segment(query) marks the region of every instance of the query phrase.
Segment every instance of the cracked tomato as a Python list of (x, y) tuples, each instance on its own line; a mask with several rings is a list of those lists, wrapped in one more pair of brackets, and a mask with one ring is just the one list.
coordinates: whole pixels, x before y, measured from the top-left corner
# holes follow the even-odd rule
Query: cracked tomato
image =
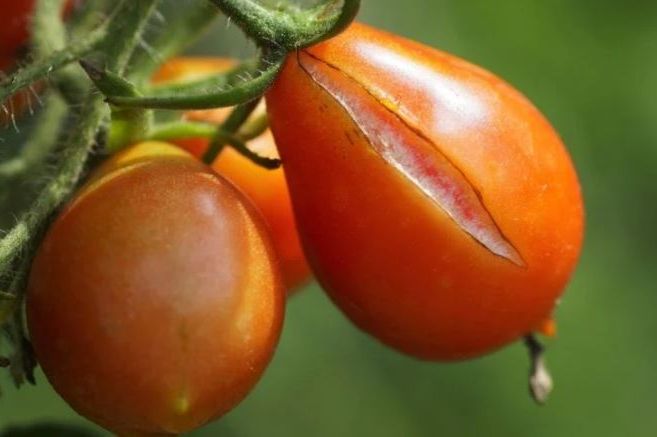
[(534, 106), (515, 89), (491, 73), (451, 55), (361, 24), (355, 24), (333, 39), (289, 55), (282, 72), (266, 96), (271, 127), (283, 161), (301, 238), (313, 271), (332, 299), (356, 325), (397, 349), (424, 359), (451, 360), (480, 356), (546, 325), (579, 257), (583, 231), (583, 208), (578, 179), (570, 158), (556, 132)]

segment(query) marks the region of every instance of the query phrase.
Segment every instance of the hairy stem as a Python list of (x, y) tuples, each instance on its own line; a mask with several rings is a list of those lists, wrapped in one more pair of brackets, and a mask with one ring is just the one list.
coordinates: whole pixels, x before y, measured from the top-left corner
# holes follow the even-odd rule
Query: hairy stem
[[(108, 103), (121, 107), (135, 107), (159, 109), (208, 109), (233, 106), (247, 102), (262, 96), (275, 79), (283, 64), (283, 56), (280, 52), (266, 57), (262, 61), (262, 69), (256, 72), (256, 77), (238, 79), (237, 82), (224, 85), (213, 85), (206, 81), (202, 82), (207, 88), (196, 89), (194, 93), (183, 93), (177, 92), (170, 95), (156, 95), (137, 97), (133, 97), (117, 95), (107, 95)], [(225, 75), (218, 75), (220, 83), (225, 83)]]
[(259, 104), (260, 98), (252, 101), (236, 106), (226, 120), (222, 124), (219, 128), (216, 136), (211, 142), (209, 147), (203, 155), (203, 160), (206, 164), (211, 165), (221, 151), (225, 143), (222, 134), (225, 133), (232, 135), (243, 125)]
[(51, 93), (45, 98), (44, 109), (38, 116), (38, 120), (27, 141), (22, 147), (18, 155), (10, 159), (0, 163), (0, 184), (5, 184), (11, 179), (20, 175), (29, 170), (34, 170), (34, 166), (40, 164), (48, 155), (53, 149), (57, 142), (62, 123), (66, 116), (68, 108), (64, 101), (57, 94)]
[(152, 75), (162, 62), (180, 52), (200, 37), (218, 17), (218, 10), (205, 0), (196, 0), (182, 10), (176, 5), (176, 15), (166, 17), (165, 28), (147, 47), (144, 41), (144, 50), (136, 53), (131, 61), (132, 70), (130, 78), (139, 85), (147, 83)]
[(37, 0), (31, 23), (32, 47), (32, 55), (37, 59), (41, 58), (50, 54), (56, 50), (62, 50), (65, 46), (67, 37), (65, 27), (62, 20), (54, 17), (60, 17), (60, 11), (63, 9), (65, 0)]
[(44, 187), (30, 211), (21, 218), (12, 230), (8, 232), (0, 242), (0, 276), (4, 276), (14, 264), (13, 259), (20, 255), (30, 257), (31, 251), (23, 251), (29, 244), (31, 240), (38, 239), (43, 225), (57, 207), (65, 200), (75, 187), (83, 171), (86, 159), (95, 141), (96, 134), (104, 118), (107, 114), (107, 108), (102, 102), (102, 97), (93, 95), (89, 97), (81, 110), (81, 114), (76, 127), (70, 134), (59, 166), (53, 179)]
[(300, 9), (285, 2), (275, 9), (266, 7), (254, 0), (210, 0), (225, 14), (233, 20), (249, 37), (254, 39), (260, 46), (283, 48), (289, 51), (315, 44), (331, 37), (342, 31), (353, 21), (360, 7), (360, 0), (329, 0), (313, 8), (307, 9)]
[[(41, 191), (29, 212), (20, 217), (14, 228), (10, 230), (0, 242), (0, 284), (6, 284), (8, 279), (10, 294), (16, 296), (17, 305), (21, 303), (31, 260), (50, 219), (57, 210), (70, 196), (79, 183), (102, 126), (110, 114), (99, 93), (91, 92), (77, 104), (81, 103), (72, 128), (64, 143), (66, 147), (62, 151), (50, 180)], [(104, 56), (107, 69), (118, 74), (123, 73), (145, 26), (154, 11), (157, 0), (122, 0), (108, 22), (104, 24), (99, 40), (89, 45), (89, 39), (83, 39), (87, 44), (84, 51), (74, 50), (75, 44), (63, 52), (55, 52), (57, 56), (64, 54), (67, 59), (74, 60), (96, 47)], [(11, 360), (11, 373), (17, 385), (25, 379), (32, 382), (34, 362), (29, 342), (25, 337), (22, 310), (16, 309), (11, 323), (4, 326), (14, 346), (14, 353)], [(33, 69), (44, 68), (44, 63), (38, 62)], [(5, 92), (12, 86), (0, 88), (0, 92)]]
[(50, 55), (35, 61), (20, 69), (14, 74), (4, 79), (0, 80), (0, 102), (2, 102), (16, 92), (21, 89), (28, 86), (34, 82), (47, 77), (51, 72), (75, 61), (95, 50), (107, 35), (107, 26), (101, 26), (89, 34), (83, 39), (77, 40), (64, 49), (55, 51)]

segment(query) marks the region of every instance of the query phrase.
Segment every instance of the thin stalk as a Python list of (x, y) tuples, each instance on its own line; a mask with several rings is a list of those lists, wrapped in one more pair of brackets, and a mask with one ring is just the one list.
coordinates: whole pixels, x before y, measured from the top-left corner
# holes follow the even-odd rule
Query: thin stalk
[(206, 164), (211, 165), (222, 150), (226, 140), (222, 138), (224, 133), (227, 134), (232, 135), (238, 131), (257, 107), (259, 105), (260, 99), (255, 100), (239, 105), (234, 108), (226, 120), (222, 123), (217, 132), (217, 136), (211, 142), (209, 147), (204, 154), (202, 159)]
[(271, 85), (282, 67), (284, 59), (281, 53), (263, 59), (263, 69), (257, 72), (257, 76), (244, 79), (238, 82), (212, 89), (197, 90), (196, 93), (177, 93), (169, 95), (157, 95), (134, 97), (115, 95), (107, 95), (107, 101), (113, 105), (121, 107), (134, 107), (160, 109), (208, 109), (233, 106), (251, 101), (260, 97)]

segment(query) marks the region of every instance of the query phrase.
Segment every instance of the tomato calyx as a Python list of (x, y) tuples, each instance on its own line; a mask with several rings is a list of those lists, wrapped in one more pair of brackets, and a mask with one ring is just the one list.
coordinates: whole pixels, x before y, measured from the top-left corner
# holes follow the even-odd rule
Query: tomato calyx
[[(419, 130), (410, 125), (353, 77), (338, 67), (327, 62), (306, 51), (297, 51), (297, 61), (300, 67), (312, 80), (335, 100), (348, 114), (357, 128), (356, 134), (364, 136), (373, 151), (446, 213), (460, 229), (493, 254), (521, 267), (525, 267), (525, 262), (519, 252), (507, 238), (486, 206), (482, 195), (463, 172), (440, 150), (439, 146)], [(349, 140), (350, 132), (344, 132)]]
[(214, 4), (235, 22), (245, 33), (249, 37), (262, 47), (281, 47), (288, 51), (294, 50), (316, 44), (340, 33), (353, 21), (360, 8), (360, 0), (331, 0), (325, 1), (312, 8), (304, 9), (282, 2), (275, 8), (269, 8), (251, 0), (210, 0)]

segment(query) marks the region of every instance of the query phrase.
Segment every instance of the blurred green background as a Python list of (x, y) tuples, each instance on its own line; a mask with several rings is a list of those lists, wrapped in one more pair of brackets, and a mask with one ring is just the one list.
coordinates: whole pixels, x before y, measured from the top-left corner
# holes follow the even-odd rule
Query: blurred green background
[[(196, 432), (193, 436), (346, 436), (400, 437), (405, 436), (657, 436), (657, 188), (657, 1), (568, 0), (507, 0), (499, 3), (486, 0), (363, 0), (361, 20), (454, 53), (493, 71), (520, 89), (549, 117), (568, 145), (581, 175), (587, 206), (587, 236), (582, 260), (558, 312), (559, 336), (549, 343), (549, 363), (557, 383), (549, 405), (537, 408), (526, 394), (527, 357), (520, 344), (476, 361), (452, 364), (424, 363), (398, 354), (378, 344), (351, 326), (314, 284), (289, 302), (285, 331), (275, 359), (258, 387), (240, 406), (222, 420)], [(5, 392), (0, 401), (0, 431), (9, 426), (25, 426), (46, 421), (92, 426), (70, 410), (39, 375), (39, 386), (13, 390), (6, 379), (0, 378)], [(239, 55), (249, 48), (236, 31), (222, 22), (192, 52)], [(42, 430), (37, 435), (57, 435)]]

